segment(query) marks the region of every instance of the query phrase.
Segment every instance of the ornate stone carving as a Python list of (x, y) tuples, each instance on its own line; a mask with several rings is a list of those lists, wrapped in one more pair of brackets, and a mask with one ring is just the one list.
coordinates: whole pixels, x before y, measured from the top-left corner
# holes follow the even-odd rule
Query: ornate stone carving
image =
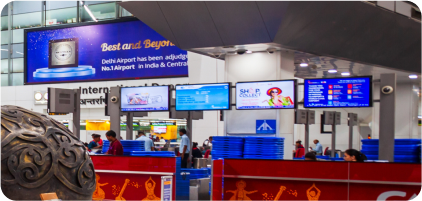
[(95, 174), (93, 164), (83, 143), (72, 134), (64, 125), (45, 115), (31, 111), (15, 106), (1, 106), (1, 187), (3, 192), (9, 199), (16, 200), (39, 200), (42, 193), (56, 192), (59, 198), (63, 200), (77, 200), (79, 199), (90, 200), (95, 189)]

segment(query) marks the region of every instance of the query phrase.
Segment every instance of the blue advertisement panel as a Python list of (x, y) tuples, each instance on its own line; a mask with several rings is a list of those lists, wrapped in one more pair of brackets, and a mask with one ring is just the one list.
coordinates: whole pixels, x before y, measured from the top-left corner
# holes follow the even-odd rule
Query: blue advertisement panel
[(230, 109), (230, 83), (222, 83), (220, 84), (215, 84), (193, 85), (182, 85), (176, 86), (176, 110), (225, 110)]
[(169, 111), (169, 86), (151, 86), (149, 87), (129, 87), (121, 88), (121, 111), (126, 112), (131, 111), (129, 112), (144, 111)]
[(130, 20), (132, 21), (114, 22), (103, 24), (97, 24), (56, 29), (26, 30), (26, 38), (25, 84), (64, 82), (133, 79), (158, 78), (167, 77), (184, 77), (188, 76), (187, 51), (181, 50), (168, 40), (163, 37), (139, 20)]
[(304, 107), (311, 108), (323, 108), (346, 107), (372, 107), (372, 77), (353, 77), (351, 78), (340, 78), (318, 79), (313, 79), (305, 80), (304, 87)]

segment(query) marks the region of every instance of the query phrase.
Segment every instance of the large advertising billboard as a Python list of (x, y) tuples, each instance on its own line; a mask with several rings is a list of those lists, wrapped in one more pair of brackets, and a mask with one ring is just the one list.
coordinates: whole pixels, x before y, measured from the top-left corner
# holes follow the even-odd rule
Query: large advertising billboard
[(62, 82), (92, 81), (111, 80), (156, 78), (173, 77), (188, 77), (188, 64), (187, 51), (180, 49), (139, 20), (114, 21), (106, 23), (91, 24), (82, 26), (47, 28), (25, 30), (25, 84), (34, 84)]
[(236, 83), (236, 109), (240, 110), (245, 109), (292, 109), (297, 107), (296, 102), (296, 80), (282, 80), (278, 81), (274, 81), (252, 82), (246, 82)]

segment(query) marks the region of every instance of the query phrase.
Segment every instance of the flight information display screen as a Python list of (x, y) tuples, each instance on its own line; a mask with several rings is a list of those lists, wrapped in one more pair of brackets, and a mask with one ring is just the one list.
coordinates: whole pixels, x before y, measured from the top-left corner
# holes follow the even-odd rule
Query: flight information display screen
[(195, 110), (226, 110), (230, 109), (230, 83), (217, 83), (215, 84), (206, 84), (186, 85), (182, 85), (176, 86), (176, 110), (180, 111)]
[(121, 88), (121, 112), (132, 112), (143, 111), (141, 112), (150, 111), (169, 111), (169, 86), (150, 86), (146, 87), (127, 87)]
[(313, 79), (305, 79), (304, 88), (304, 108), (328, 108), (351, 107), (372, 107), (372, 77), (351, 77), (349, 78), (335, 78)]

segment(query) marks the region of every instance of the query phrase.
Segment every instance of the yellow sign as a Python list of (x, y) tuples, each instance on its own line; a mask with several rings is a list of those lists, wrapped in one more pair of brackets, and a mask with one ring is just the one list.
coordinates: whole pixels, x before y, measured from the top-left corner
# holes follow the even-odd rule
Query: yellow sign
[(67, 115), (69, 113), (48, 113), (48, 115)]

